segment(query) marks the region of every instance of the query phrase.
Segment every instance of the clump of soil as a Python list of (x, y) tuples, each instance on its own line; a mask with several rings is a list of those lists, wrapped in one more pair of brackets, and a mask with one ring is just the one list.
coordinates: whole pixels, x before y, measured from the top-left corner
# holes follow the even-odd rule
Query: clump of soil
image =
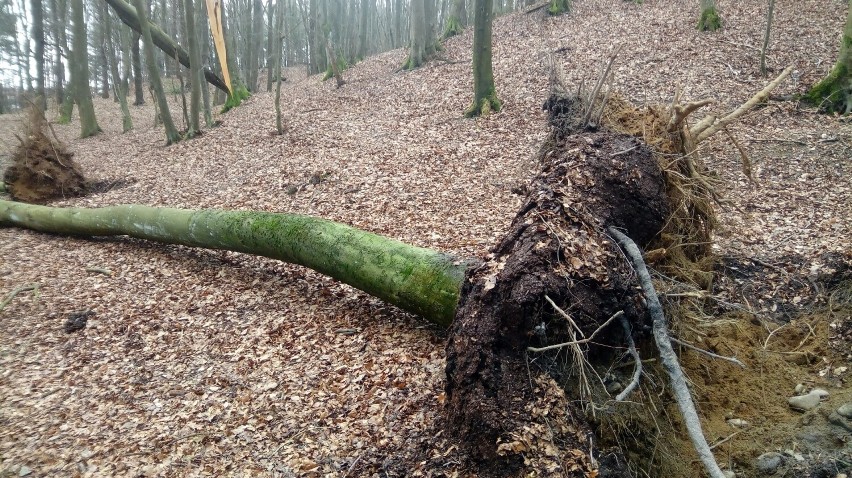
[[(588, 460), (588, 427), (581, 414), (545, 372), (527, 364), (527, 347), (564, 342), (573, 326), (587, 337), (615, 312), (623, 309), (636, 332), (648, 321), (633, 279), (633, 271), (616, 244), (605, 232), (608, 226), (621, 228), (638, 243), (647, 244), (663, 227), (670, 213), (662, 173), (652, 153), (640, 140), (630, 136), (601, 132), (556, 138), (556, 146), (544, 155), (542, 172), (531, 183), (528, 196), (505, 238), (494, 248), (481, 266), (468, 271), (447, 347), (447, 381), (446, 390), (449, 430), (481, 466), (482, 476), (510, 476), (521, 469), (538, 471), (538, 476), (583, 476), (595, 468)], [(611, 326), (595, 337), (596, 342), (623, 345), (624, 339), (621, 327)], [(547, 302), (547, 297), (572, 317), (573, 325)], [(611, 476), (626, 476), (616, 469)], [(624, 463), (623, 458), (610, 461)]]
[(47, 134), (50, 127), (39, 108), (33, 106), (24, 125), (23, 137), (18, 137), (20, 142), (11, 158), (11, 164), (6, 170), (3, 177), (7, 190), (14, 200), (30, 203), (44, 203), (50, 200), (85, 195), (87, 188), (85, 177), (73, 159), (73, 153), (51, 133), (52, 137)]

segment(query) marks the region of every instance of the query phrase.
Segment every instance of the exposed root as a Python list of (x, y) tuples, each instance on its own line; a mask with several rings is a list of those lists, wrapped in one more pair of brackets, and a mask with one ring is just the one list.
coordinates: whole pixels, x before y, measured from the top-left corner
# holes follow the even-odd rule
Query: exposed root
[(669, 375), (671, 387), (681, 413), (690, 438), (708, 474), (713, 478), (725, 478), (704, 436), (700, 421), (687, 382), (675, 353), (671, 345), (671, 337), (663, 310), (656, 293), (646, 266), (638, 246), (626, 235), (614, 227), (609, 227), (608, 231), (620, 243), (626, 254), (630, 259), (638, 276), (652, 319), (653, 333), (660, 355), (660, 360)]

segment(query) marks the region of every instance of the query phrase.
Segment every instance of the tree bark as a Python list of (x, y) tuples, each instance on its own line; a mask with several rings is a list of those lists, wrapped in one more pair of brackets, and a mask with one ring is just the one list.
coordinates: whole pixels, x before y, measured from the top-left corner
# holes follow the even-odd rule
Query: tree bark
[(46, 111), (47, 106), (45, 92), (45, 74), (44, 41), (44, 20), (42, 0), (31, 0), (32, 22), (33, 37), (35, 50), (34, 55), (36, 66), (36, 87), (35, 92), (37, 96), (38, 105), (42, 111)]
[(92, 209), (78, 208), (54, 208), (0, 200), (0, 225), (25, 227), (39, 231), (73, 235), (98, 236), (124, 235), (161, 242), (255, 254), (305, 266), (332, 277), (443, 326), (449, 325), (455, 311), (461, 282), (468, 262), (447, 254), (417, 247), (327, 220), (298, 215), (243, 211), (204, 210), (196, 211), (128, 205)]
[(443, 35), (444, 39), (460, 34), (463, 31), (467, 24), (466, 4), (465, 0), (453, 0), (452, 9), (448, 19), (446, 25)]
[[(168, 145), (180, 141), (180, 136), (173, 122), (161, 80), (159, 71), (154, 53), (154, 46), (145, 6), (145, 0), (135, 0), (136, 8), (138, 15), (137, 21), (140, 26), (144, 48), (145, 58), (148, 71), (149, 81), (150, 87), (155, 95), (159, 113), (164, 126)], [(106, 0), (112, 2), (117, 0)]]
[(427, 39), (426, 0), (412, 0), (410, 6), (409, 22), (410, 32), (410, 42), (409, 55), (403, 69), (413, 69), (422, 65), (427, 59)]
[(474, 98), (473, 103), (465, 112), (465, 116), (469, 117), (486, 115), (493, 111), (500, 111), (501, 103), (496, 95), (493, 73), (491, 40), (492, 32), (493, 0), (476, 0), (475, 7), (473, 50), (473, 64)]
[(54, 69), (55, 83), (55, 99), (57, 105), (61, 105), (64, 99), (65, 66), (62, 60), (63, 56), (63, 52), (67, 52), (67, 44), (65, 41), (65, 11), (66, 3), (63, 1), (51, 0), (51, 5), (53, 25), (53, 37), (56, 44), (55, 51)]
[[(189, 53), (178, 45), (167, 35), (160, 28), (149, 21), (147, 25), (152, 39), (152, 46), (155, 45), (169, 56), (176, 54), (180, 63), (189, 69), (190, 66)], [(125, 24), (137, 32), (141, 33), (140, 15), (137, 15), (137, 9), (123, 0), (105, 0), (113, 9)], [(204, 77), (210, 84), (223, 91), (229, 93), (227, 86), (217, 75), (208, 69), (204, 69)], [(147, 15), (143, 11), (143, 15), (147, 20)]]
[(134, 106), (139, 106), (145, 104), (144, 96), (142, 64), (140, 46), (141, 34), (135, 31), (131, 36), (131, 49), (132, 65), (134, 81), (134, 89), (135, 97)]
[(843, 114), (852, 113), (852, 4), (850, 4), (844, 29), (841, 40), (840, 50), (837, 62), (829, 74), (811, 89), (806, 98), (811, 103), (818, 106), (828, 112), (837, 112)]
[(131, 130), (133, 126), (127, 100), (127, 87), (125, 82), (121, 78), (119, 71), (117, 57), (119, 53), (115, 49), (112, 36), (112, 21), (110, 17), (109, 10), (105, 3), (101, 5), (102, 24), (105, 32), (106, 44), (105, 48), (109, 51), (110, 55), (109, 59), (109, 65), (113, 79), (114, 96), (118, 99), (122, 113), (123, 133)]
[(95, 135), (101, 131), (96, 119), (91, 93), (89, 79), (88, 48), (83, 4), (83, 0), (71, 0), (72, 23), (74, 28), (73, 43), (74, 62), (71, 66), (72, 80), (75, 91), (75, 100), (78, 106), (81, 126), (81, 137), (83, 138)]
[(189, 46), (190, 60), (190, 70), (191, 94), (189, 120), (187, 136), (191, 138), (200, 132), (199, 117), (200, 113), (201, 89), (203, 86), (201, 58), (196, 32), (195, 19), (195, 11), (193, 0), (184, 0), (184, 10), (186, 26), (187, 42)]
[(701, 0), (700, 4), (701, 8), (701, 12), (698, 24), (697, 29), (701, 31), (715, 31), (721, 28), (722, 26), (721, 18), (717, 10), (716, 0)]

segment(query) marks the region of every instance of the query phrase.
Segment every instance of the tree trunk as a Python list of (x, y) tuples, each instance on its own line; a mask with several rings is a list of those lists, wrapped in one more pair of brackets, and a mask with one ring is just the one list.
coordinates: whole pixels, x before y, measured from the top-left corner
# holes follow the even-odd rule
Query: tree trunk
[(277, 64), (272, 56), (277, 40), (272, 39), (276, 35), (275, 24), (276, 19), (274, 18), (277, 7), (273, 8), (273, 4), (271, 3), (267, 7), (267, 29), (266, 62), (267, 66), (266, 69), (267, 73), (266, 78), (266, 91), (270, 93), (272, 89), (273, 75), (274, 71)]
[(95, 135), (101, 130), (96, 120), (91, 94), (89, 78), (88, 51), (86, 28), (84, 17), (83, 0), (71, 0), (72, 21), (74, 30), (73, 41), (73, 52), (74, 60), (71, 65), (72, 81), (75, 92), (75, 100), (78, 106), (81, 128), (81, 137), (83, 138)]
[(766, 55), (769, 44), (771, 29), (774, 13), (775, 0), (769, 0), (768, 9), (766, 20), (766, 28), (764, 34), (764, 39), (760, 55), (760, 68), (761, 74), (765, 75), (767, 73), (766, 62)]
[(371, 12), (375, 9), (375, 0), (361, 0), (361, 12), (359, 30), (359, 42), (357, 55), (358, 59), (365, 59), (369, 53), (369, 36)]
[(33, 37), (35, 50), (34, 55), (36, 66), (36, 87), (35, 92), (37, 96), (37, 103), (42, 111), (46, 111), (47, 106), (45, 92), (45, 74), (44, 41), (44, 20), (42, 0), (31, 0), (32, 22)]
[(412, 0), (410, 6), (409, 24), (410, 30), (410, 42), (409, 55), (403, 69), (413, 69), (418, 67), (424, 63), (427, 59), (427, 38), (426, 4), (426, 0)]
[(105, 32), (106, 44), (106, 48), (109, 52), (109, 65), (113, 79), (114, 96), (118, 99), (122, 112), (123, 133), (132, 129), (132, 120), (129, 109), (127, 99), (127, 84), (121, 78), (119, 71), (117, 58), (118, 54), (114, 46), (112, 31), (112, 22), (109, 12), (108, 7), (102, 3), (100, 8), (102, 17), (102, 25)]
[(467, 24), (466, 4), (465, 0), (453, 0), (452, 9), (449, 17), (447, 21), (443, 36), (444, 39), (448, 38), (461, 33), (463, 31)]
[(717, 9), (716, 0), (701, 0), (700, 4), (701, 8), (701, 12), (697, 27), (698, 30), (703, 31), (716, 31), (722, 27), (721, 17), (719, 15)]
[(843, 114), (852, 113), (852, 4), (850, 4), (844, 29), (842, 36), (838, 60), (829, 75), (811, 89), (806, 98), (809, 102), (828, 112), (837, 112)]
[(132, 65), (134, 81), (134, 86), (135, 100), (133, 104), (136, 106), (140, 106), (145, 104), (144, 96), (142, 64), (140, 48), (141, 34), (135, 31), (134, 32), (131, 37), (131, 49)]
[(484, 115), (501, 110), (501, 104), (496, 95), (492, 65), (492, 55), (491, 40), (492, 32), (493, 0), (475, 0), (475, 9), (473, 51), (473, 64), (474, 98), (473, 103), (465, 112), (465, 116), (470, 117)]
[(101, 85), (100, 96), (105, 99), (109, 99), (109, 64), (107, 56), (106, 43), (107, 41), (105, 28), (104, 24), (105, 20), (104, 9), (98, 6), (97, 11), (97, 21), (98, 19), (96, 42), (96, 50), (98, 54), (99, 61), (97, 70), (100, 74), (100, 81)]
[[(189, 53), (179, 46), (167, 35), (160, 28), (149, 21), (147, 25), (152, 39), (152, 48), (155, 45), (169, 56), (177, 54), (178, 59), (181, 64), (188, 68), (190, 67), (189, 57)], [(140, 18), (143, 16), (147, 19), (146, 11), (141, 15), (137, 15), (137, 9), (123, 0), (104, 0), (109, 4), (125, 24), (137, 32), (141, 33), (141, 27)], [(227, 93), (229, 92), (227, 87), (223, 81), (216, 74), (209, 70), (204, 70), (205, 79), (212, 85)]]
[[(154, 46), (145, 6), (145, 0), (135, 0), (138, 25), (140, 25), (142, 39), (144, 47), (145, 59), (148, 71), (149, 83), (156, 100), (161, 119), (164, 125), (168, 145), (180, 141), (180, 136), (173, 122), (161, 80), (159, 71), (154, 53)], [(117, 0), (107, 0), (112, 2)]]
[(468, 263), (450, 255), (413, 246), (338, 223), (306, 216), (245, 211), (202, 210), (196, 211), (128, 205), (93, 209), (77, 208), (54, 208), (0, 200), (0, 225), (10, 225), (63, 234), (93, 236), (124, 235), (161, 242), (256, 254), (312, 268), (443, 326), (449, 325), (455, 311), (461, 282)]
[(203, 84), (200, 50), (196, 33), (195, 18), (195, 11), (193, 0), (184, 0), (184, 4), (187, 38), (190, 56), (190, 72), (191, 94), (189, 120), (187, 135), (190, 138), (196, 135), (200, 132), (199, 118), (200, 113), (201, 91)]
[(51, 5), (53, 24), (53, 36), (56, 43), (54, 64), (55, 86), (55, 99), (57, 105), (61, 105), (64, 99), (65, 66), (62, 60), (63, 56), (63, 52), (67, 52), (67, 44), (65, 36), (65, 15), (66, 5), (65, 1), (51, 0)]

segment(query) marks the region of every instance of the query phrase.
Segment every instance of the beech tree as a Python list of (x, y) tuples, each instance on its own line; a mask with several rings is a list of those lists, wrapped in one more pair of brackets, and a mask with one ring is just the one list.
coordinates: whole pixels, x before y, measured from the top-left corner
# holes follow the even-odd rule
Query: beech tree
[(123, 133), (131, 130), (133, 126), (127, 99), (128, 85), (120, 76), (118, 65), (118, 59), (119, 52), (117, 52), (113, 41), (112, 22), (108, 7), (103, 3), (100, 5), (103, 25), (105, 31), (106, 49), (109, 52), (110, 58), (108, 58), (110, 71), (112, 76), (112, 83), (114, 95), (117, 99), (120, 105), (122, 111)]
[(451, 12), (447, 20), (443, 35), (444, 40), (445, 39), (461, 33), (467, 25), (466, 0), (453, 0)]
[(74, 59), (71, 63), (72, 82), (75, 92), (74, 96), (77, 103), (81, 126), (81, 138), (92, 136), (101, 131), (96, 119), (89, 83), (89, 70), (87, 36), (87, 30), (84, 18), (83, 0), (71, 0), (71, 7), (73, 27), (73, 55)]
[(412, 0), (410, 6), (410, 13), (409, 17), (410, 27), (410, 40), (409, 55), (404, 64), (402, 69), (413, 69), (418, 67), (427, 61), (435, 53), (436, 43), (434, 28), (434, 19), (431, 17), (435, 10), (434, 5), (434, 0)]
[(191, 94), (190, 108), (188, 129), (186, 136), (191, 138), (200, 132), (200, 128), (199, 121), (202, 83), (202, 69), (200, 51), (197, 38), (195, 24), (195, 10), (193, 0), (184, 0), (185, 20), (186, 24), (187, 40), (189, 46), (190, 60), (190, 72)]
[(807, 100), (829, 112), (837, 112), (843, 114), (852, 113), (852, 4), (849, 5), (846, 22), (841, 39), (838, 60), (829, 74), (811, 89), (807, 95)]
[(716, 31), (722, 27), (722, 23), (721, 18), (717, 10), (716, 0), (701, 0), (700, 2), (701, 12), (697, 27), (701, 31)]
[(473, 49), (473, 64), (474, 98), (472, 103), (465, 112), (465, 116), (469, 117), (486, 115), (493, 111), (500, 111), (501, 103), (497, 97), (494, 83), (492, 61), (492, 48), (491, 44), (492, 30), (493, 0), (476, 0), (474, 5), (475, 11)]
[(36, 67), (36, 88), (35, 90), (41, 110), (45, 111), (47, 106), (45, 92), (45, 70), (44, 45), (45, 41), (44, 36), (44, 16), (42, 2), (41, 0), (31, 0), (32, 22), (32, 28), (34, 44), (34, 52)]

